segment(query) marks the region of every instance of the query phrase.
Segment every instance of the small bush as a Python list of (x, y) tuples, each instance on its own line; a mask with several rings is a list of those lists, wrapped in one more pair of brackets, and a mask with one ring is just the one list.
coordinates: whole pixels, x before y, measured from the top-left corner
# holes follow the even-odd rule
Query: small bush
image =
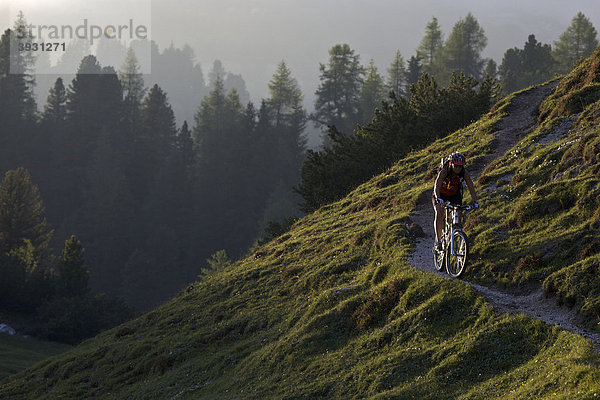
[(94, 336), (102, 331), (123, 323), (134, 316), (132, 311), (122, 300), (109, 298), (103, 295), (99, 295), (95, 297), (87, 296), (75, 297), (71, 298), (67, 297), (57, 298), (47, 302), (38, 309), (38, 318), (43, 325), (40, 329), (39, 336), (65, 343), (74, 344), (84, 339)]
[(519, 259), (519, 260), (517, 265), (513, 272), (513, 276), (523, 275), (523, 273), (535, 271), (543, 268), (543, 262), (539, 254), (531, 254)]
[(355, 311), (351, 318), (352, 325), (360, 331), (381, 322), (387, 317), (393, 308), (397, 305), (398, 301), (402, 294), (402, 283), (400, 279), (396, 278), (386, 285), (374, 291), (364, 304)]

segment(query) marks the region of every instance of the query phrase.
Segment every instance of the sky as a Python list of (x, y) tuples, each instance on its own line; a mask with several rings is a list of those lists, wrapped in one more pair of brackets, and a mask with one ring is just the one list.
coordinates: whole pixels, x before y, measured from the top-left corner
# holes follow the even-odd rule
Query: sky
[(484, 0), (248, 0), (89, 0), (85, 2), (70, 0), (0, 0), (0, 23), (5, 27), (11, 26), (13, 10), (24, 9), (29, 22), (56, 15), (79, 22), (83, 16), (106, 12), (112, 20), (131, 17), (150, 18), (151, 37), (162, 49), (173, 43), (177, 48), (189, 43), (206, 76), (216, 58), (221, 60), (228, 71), (242, 75), (254, 102), (268, 96), (268, 83), (280, 61), (285, 60), (303, 90), (307, 107), (311, 109), (319, 82), (319, 63), (328, 63), (328, 49), (338, 43), (347, 43), (359, 55), (364, 66), (373, 58), (381, 74), (385, 73), (398, 49), (406, 60), (414, 54), (423, 35), (426, 25), (435, 15), (438, 19), (445, 37), (449, 35), (454, 24), (471, 12), (485, 31), (489, 43), (482, 53), (485, 58), (493, 58), (499, 65), (507, 48), (523, 46), (529, 34), (533, 33), (540, 42), (552, 44), (569, 25), (573, 17), (581, 10), (596, 27), (600, 27), (600, 9), (597, 0), (505, 0), (501, 2)]

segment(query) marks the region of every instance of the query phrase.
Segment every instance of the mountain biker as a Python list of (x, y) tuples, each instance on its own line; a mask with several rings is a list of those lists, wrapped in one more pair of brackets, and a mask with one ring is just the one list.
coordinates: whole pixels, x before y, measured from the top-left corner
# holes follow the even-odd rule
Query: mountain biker
[(436, 234), (435, 241), (436, 250), (441, 250), (441, 240), (444, 221), (444, 203), (449, 202), (453, 204), (462, 205), (462, 181), (466, 182), (468, 188), (475, 207), (478, 207), (477, 197), (473, 183), (469, 173), (465, 168), (466, 159), (464, 155), (459, 152), (453, 152), (448, 158), (444, 165), (440, 170), (436, 179), (432, 199), (435, 212), (434, 229)]

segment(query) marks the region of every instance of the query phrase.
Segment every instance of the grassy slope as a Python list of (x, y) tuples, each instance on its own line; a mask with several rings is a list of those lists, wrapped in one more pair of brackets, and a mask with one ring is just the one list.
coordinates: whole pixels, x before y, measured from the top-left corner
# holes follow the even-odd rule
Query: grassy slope
[(466, 226), (475, 241), (473, 252), (478, 260), (471, 268), (470, 275), (475, 279), (509, 285), (520, 285), (542, 281), (545, 291), (558, 294), (559, 300), (570, 306), (574, 305), (590, 326), (600, 332), (600, 210), (600, 80), (600, 49), (560, 82), (554, 93), (540, 105), (539, 127), (501, 158), (487, 168), (479, 179), (480, 187), (498, 186), (494, 191), (482, 190), (482, 201), (486, 206), (486, 214), (481, 213)]
[(28, 338), (17, 336), (11, 336), (7, 334), (0, 334), (0, 379), (23, 370), (48, 357), (67, 351), (71, 346)]
[[(574, 398), (583, 399), (600, 397), (600, 358), (583, 338), (520, 315), (498, 315), (462, 281), (444, 279), (412, 269), (405, 258), (414, 242), (407, 217), (421, 194), (431, 187), (440, 156), (460, 147), (475, 161), (490, 151), (492, 132), (511, 100), (510, 96), (479, 121), (421, 151), (410, 154), (397, 166), (361, 186), (343, 200), (322, 208), (296, 223), (288, 233), (259, 248), (227, 270), (194, 284), (167, 304), (146, 315), (88, 341), (74, 349), (2, 381), (0, 397), (37, 398), (234, 398), (253, 399), (350, 398), (483, 399)], [(561, 294), (571, 288), (570, 279), (590, 277), (597, 254), (575, 262), (581, 254), (557, 251), (570, 240), (577, 244), (598, 215), (596, 199), (566, 201), (573, 192), (589, 186), (599, 161), (593, 160), (585, 171), (573, 176), (564, 173), (561, 185), (543, 180), (551, 175), (547, 168), (573, 168), (560, 163), (568, 152), (585, 160), (590, 154), (580, 140), (553, 152), (560, 145), (530, 146), (534, 133), (517, 146), (520, 156), (503, 159), (484, 173), (478, 189), (494, 181), (503, 189), (481, 197), (487, 208), (472, 214), (469, 231), (474, 236), (476, 261), (466, 278), (511, 284), (544, 280), (552, 290)], [(580, 114), (577, 129), (592, 137), (584, 143), (598, 143), (597, 102)], [(530, 245), (537, 249), (552, 245), (554, 259), (540, 252), (538, 259), (521, 263)], [(598, 301), (591, 290), (569, 294), (577, 304)], [(542, 109), (541, 123), (548, 129), (557, 121)], [(538, 201), (555, 205), (546, 209), (552, 216), (538, 215)], [(521, 177), (502, 183), (509, 172)], [(569, 225), (563, 234), (557, 234), (561, 222)], [(561, 159), (550, 164), (540, 154)]]

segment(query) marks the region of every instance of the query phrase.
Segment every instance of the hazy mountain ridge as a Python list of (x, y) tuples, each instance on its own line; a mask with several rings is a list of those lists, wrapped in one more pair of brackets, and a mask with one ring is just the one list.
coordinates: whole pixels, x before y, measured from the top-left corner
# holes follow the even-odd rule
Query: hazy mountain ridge
[[(521, 96), (518, 92), (501, 101), (481, 120), (405, 158), (387, 172), (358, 187), (345, 199), (324, 207), (297, 222), (289, 232), (259, 248), (229, 268), (195, 283), (174, 299), (146, 315), (85, 342), (73, 350), (3, 381), (0, 396), (8, 398), (288, 398), (400, 398), (443, 399), (592, 398), (600, 393), (600, 358), (584, 338), (521, 315), (496, 315), (488, 304), (463, 282), (444, 279), (412, 269), (406, 259), (415, 244), (409, 215), (423, 192), (430, 190), (441, 156), (459, 148), (469, 155), (469, 163), (483, 163), (491, 150), (500, 119), (510, 114), (510, 105)], [(502, 157), (489, 164), (476, 183), (483, 207), (466, 222), (466, 231), (474, 241), (474, 259), (464, 279), (515, 286), (544, 282), (544, 287), (577, 305), (590, 324), (598, 323), (594, 304), (600, 304), (597, 281), (599, 257), (596, 241), (600, 208), (594, 192), (599, 170), (600, 97), (596, 88), (600, 79), (600, 50), (560, 82), (556, 90), (540, 105), (539, 126)], [(570, 129), (557, 129), (570, 121)], [(546, 246), (553, 254), (541, 254)]]

